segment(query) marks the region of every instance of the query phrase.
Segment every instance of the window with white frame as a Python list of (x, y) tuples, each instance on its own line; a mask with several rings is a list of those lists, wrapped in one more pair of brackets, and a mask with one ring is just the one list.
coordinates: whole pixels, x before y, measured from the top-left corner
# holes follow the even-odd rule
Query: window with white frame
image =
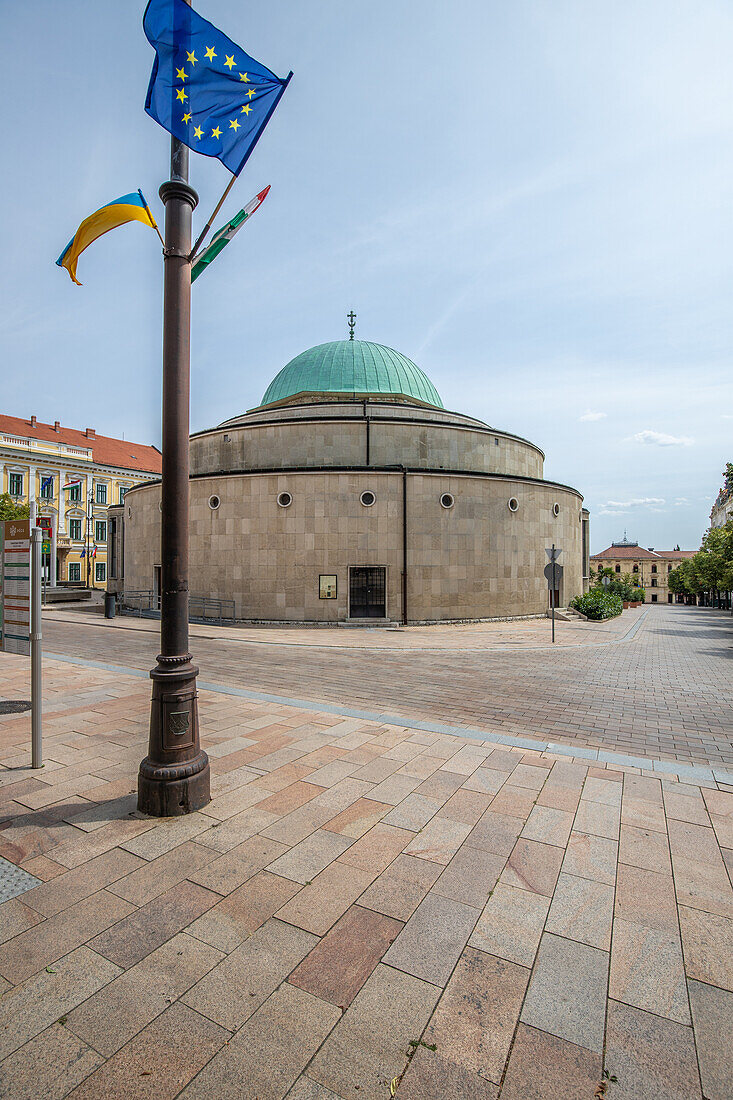
[(13, 497), (21, 497), (23, 494), (23, 473), (10, 472), (9, 477), (9, 494)]
[(98, 519), (95, 523), (95, 541), (98, 543), (106, 543), (107, 539), (107, 525), (106, 521), (100, 521)]
[(68, 580), (77, 582), (81, 581), (81, 562), (71, 562), (68, 566)]
[(102, 562), (95, 562), (95, 580), (98, 582), (106, 582), (106, 563)]
[(54, 477), (51, 475), (43, 475), (42, 473), (41, 478), (40, 497), (44, 500), (49, 500), (53, 499), (54, 481)]
[(80, 482), (70, 486), (68, 490), (68, 498), (70, 502), (80, 502), (82, 498), (81, 491), (82, 493), (82, 487)]
[(72, 541), (80, 541), (82, 538), (82, 520), (79, 518), (71, 518), (69, 522), (69, 536)]
[(96, 483), (96, 504), (107, 505), (107, 483)]
[(127, 491), (128, 487), (120, 485), (119, 488), (119, 504), (123, 504), (124, 502), (125, 495)]

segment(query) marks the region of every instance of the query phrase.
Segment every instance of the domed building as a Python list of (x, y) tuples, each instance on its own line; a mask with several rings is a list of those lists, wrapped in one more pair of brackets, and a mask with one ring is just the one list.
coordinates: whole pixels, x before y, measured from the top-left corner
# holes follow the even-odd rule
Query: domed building
[[(242, 620), (323, 623), (396, 621), (414, 623), (545, 614), (548, 604), (545, 549), (554, 543), (562, 549), (563, 575), (555, 598), (559, 607), (581, 592), (587, 575), (588, 517), (578, 490), (542, 479), (544, 454), (535, 444), (464, 414), (447, 411), (434, 385), (413, 361), (388, 347), (352, 338), (311, 347), (291, 360), (270, 383), (259, 406), (190, 437), (190, 588), (192, 595), (233, 601), (235, 617)], [(130, 489), (111, 526), (117, 549), (109, 554), (118, 564), (110, 586), (126, 592), (159, 591), (160, 482), (152, 482)]]

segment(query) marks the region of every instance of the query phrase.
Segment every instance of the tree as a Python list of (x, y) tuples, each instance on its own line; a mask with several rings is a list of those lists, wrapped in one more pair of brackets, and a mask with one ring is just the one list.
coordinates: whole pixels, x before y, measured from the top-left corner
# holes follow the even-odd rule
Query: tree
[(27, 519), (30, 515), (30, 504), (18, 503), (7, 492), (0, 494), (0, 521), (18, 519)]

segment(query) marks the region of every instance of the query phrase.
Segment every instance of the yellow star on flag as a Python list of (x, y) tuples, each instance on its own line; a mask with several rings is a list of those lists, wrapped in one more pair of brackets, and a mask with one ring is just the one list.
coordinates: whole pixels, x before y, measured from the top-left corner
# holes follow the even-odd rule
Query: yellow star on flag
[(239, 74), (240, 78), (240, 82), (249, 82), (249, 80), (248, 73), (241, 73)]
[(213, 47), (209, 47), (206, 51), (206, 58), (211, 61), (218, 55), (215, 52)]
[(177, 89), (176, 94), (178, 99), (182, 102), (188, 97), (183, 88)]
[(236, 64), (235, 60), (233, 56), (226, 55), (226, 59), (224, 64), (231, 70)]
[(197, 60), (195, 57), (195, 51), (187, 52), (187, 62), (194, 66)]
[(216, 138), (218, 139), (221, 135), (221, 131), (219, 127), (218, 126), (212, 130), (212, 137)]
[(250, 100), (251, 100), (252, 97), (256, 95), (255, 89), (254, 88), (250, 88), (249, 90), (248, 88), (247, 94)]
[(182, 116), (182, 121), (187, 124), (191, 119), (192, 115), (188, 112)]
[(240, 124), (236, 118), (235, 119), (229, 121), (230, 128), (234, 129), (235, 131), (239, 128)]
[(197, 126), (194, 129), (194, 133), (196, 137), (196, 138), (200, 140), (203, 136), (203, 131), (201, 127)]
[(248, 115), (251, 111), (251, 107), (248, 103), (241, 107), (241, 112), (245, 113)]
[(188, 78), (188, 74), (186, 74), (183, 68), (176, 69), (176, 78), (184, 81)]

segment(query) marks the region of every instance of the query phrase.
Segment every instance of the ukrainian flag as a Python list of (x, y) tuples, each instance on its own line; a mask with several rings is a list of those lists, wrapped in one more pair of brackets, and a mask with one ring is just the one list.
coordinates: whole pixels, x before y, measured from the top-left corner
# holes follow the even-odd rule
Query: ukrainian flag
[(74, 283), (82, 285), (76, 277), (76, 267), (81, 253), (93, 242), (107, 232), (128, 222), (137, 220), (157, 230), (156, 223), (141, 191), (125, 195), (102, 207), (83, 221), (73, 237), (56, 262), (59, 267), (65, 267)]

